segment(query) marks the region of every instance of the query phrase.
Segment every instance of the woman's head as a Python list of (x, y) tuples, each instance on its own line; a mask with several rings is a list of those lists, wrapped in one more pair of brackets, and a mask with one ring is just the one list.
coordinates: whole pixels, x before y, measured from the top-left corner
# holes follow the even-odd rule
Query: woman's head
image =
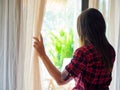
[(95, 43), (100, 43), (100, 41), (104, 38), (105, 38), (106, 27), (105, 22), (105, 21), (102, 15), (98, 10), (91, 8), (89, 9), (88, 9), (82, 12), (82, 14), (78, 17), (77, 26), (78, 33), (80, 37), (83, 44), (86, 45), (88, 43), (97, 44)]
[(88, 9), (82, 12), (82, 14), (78, 17), (77, 24), (77, 28), (79, 36), (83, 45), (88, 45), (90, 43), (94, 45), (97, 50), (101, 53), (102, 57), (102, 61), (105, 66), (107, 71), (110, 72), (111, 72), (112, 66), (111, 57), (112, 59), (110, 51), (112, 46), (109, 43), (105, 35), (106, 30), (106, 26), (105, 21), (101, 13), (97, 10), (93, 8), (89, 8), (91, 9)]

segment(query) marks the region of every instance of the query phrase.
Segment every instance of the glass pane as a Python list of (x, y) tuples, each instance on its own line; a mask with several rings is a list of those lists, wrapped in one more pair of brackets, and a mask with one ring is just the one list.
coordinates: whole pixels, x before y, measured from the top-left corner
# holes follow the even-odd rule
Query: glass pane
[[(50, 58), (54, 65), (61, 71), (63, 70), (66, 65), (67, 64), (69, 63), (72, 57), (74, 50), (75, 43), (77, 42), (76, 39), (76, 23), (78, 14), (80, 14), (81, 10), (81, 0), (48, 0), (46, 8), (46, 10), (43, 24), (42, 31), (45, 47), (47, 54)], [(41, 70), (45, 72), (41, 74), (42, 82), (42, 86), (43, 90), (71, 90), (74, 84), (73, 84), (74, 82), (73, 81), (67, 85), (59, 87), (49, 75), (43, 64), (41, 62)]]

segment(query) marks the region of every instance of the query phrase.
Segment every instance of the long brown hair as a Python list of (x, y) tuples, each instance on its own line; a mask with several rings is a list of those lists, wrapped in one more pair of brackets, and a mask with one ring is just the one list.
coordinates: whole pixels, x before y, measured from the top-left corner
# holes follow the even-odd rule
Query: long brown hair
[(102, 15), (97, 9), (91, 8), (89, 9), (88, 9), (82, 12), (82, 14), (78, 17), (77, 24), (77, 30), (83, 44), (84, 45), (88, 45), (86, 44), (92, 43), (99, 52), (101, 53), (102, 57), (102, 61), (108, 72), (111, 72), (112, 68), (112, 61), (111, 61), (112, 59), (110, 51), (112, 46), (110, 44), (107, 39), (105, 34), (106, 32), (106, 24), (104, 19)]

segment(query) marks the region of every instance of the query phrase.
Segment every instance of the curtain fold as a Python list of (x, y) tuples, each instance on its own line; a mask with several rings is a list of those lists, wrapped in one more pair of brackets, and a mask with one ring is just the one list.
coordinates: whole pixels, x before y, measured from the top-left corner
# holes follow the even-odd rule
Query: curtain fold
[[(40, 0), (39, 2), (35, 1), (36, 9), (35, 10), (34, 27), (33, 36), (40, 38), (38, 37), (40, 37), (40, 33), (42, 26), (43, 19), (44, 13), (45, 8), (46, 0)], [(29, 79), (33, 78), (33, 85), (32, 83), (33, 87), (32, 86), (33, 90), (40, 90), (43, 88), (39, 85), (41, 85), (40, 74), (39, 63), (37, 54), (35, 50), (33, 48), (32, 50), (32, 55), (31, 60), (32, 58), (31, 62), (32, 60), (31, 67), (31, 75), (33, 72), (33, 75), (29, 77), (31, 78)]]
[(99, 0), (89, 0), (89, 8), (94, 8), (98, 9), (99, 7), (98, 3), (99, 5)]
[[(120, 89), (120, 76), (119, 78), (120, 74), (120, 11), (119, 6), (120, 0), (115, 0), (115, 5), (114, 3), (115, 7), (114, 5), (115, 9), (114, 8), (115, 14), (115, 16), (114, 14), (115, 18), (115, 43), (116, 41), (115, 45), (116, 47), (115, 46), (116, 49), (116, 53), (117, 51), (116, 56), (116, 66), (114, 74), (115, 72), (115, 83), (114, 84), (115, 88), (113, 89), (118, 90)], [(111, 0), (111, 1), (112, 1), (113, 0)], [(112, 90), (112, 89), (111, 88), (111, 90)]]
[(32, 41), (32, 37), (34, 36), (39, 37), (40, 31), (41, 30), (44, 13), (46, 0), (0, 0), (0, 90), (41, 90), (40, 76), (40, 72), (39, 68), (38, 59), (34, 49), (33, 50)]

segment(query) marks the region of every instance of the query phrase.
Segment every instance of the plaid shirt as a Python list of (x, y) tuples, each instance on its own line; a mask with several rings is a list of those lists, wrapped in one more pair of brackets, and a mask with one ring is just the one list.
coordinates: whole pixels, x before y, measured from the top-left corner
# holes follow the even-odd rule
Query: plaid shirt
[[(80, 47), (82, 48), (78, 48), (75, 52), (73, 58), (69, 64), (65, 67), (66, 71), (69, 73), (67, 79), (71, 77), (74, 77), (75, 81), (75, 88), (74, 86), (73, 90), (109, 90), (109, 89), (108, 85), (109, 86), (112, 79), (111, 74), (110, 72), (109, 75), (106, 71), (106, 70), (101, 60), (101, 54), (96, 50), (92, 44), (89, 44), (91, 45)], [(115, 52), (113, 48), (111, 48), (111, 51), (110, 49), (113, 59), (112, 57), (112, 61), (114, 64), (115, 56)]]

